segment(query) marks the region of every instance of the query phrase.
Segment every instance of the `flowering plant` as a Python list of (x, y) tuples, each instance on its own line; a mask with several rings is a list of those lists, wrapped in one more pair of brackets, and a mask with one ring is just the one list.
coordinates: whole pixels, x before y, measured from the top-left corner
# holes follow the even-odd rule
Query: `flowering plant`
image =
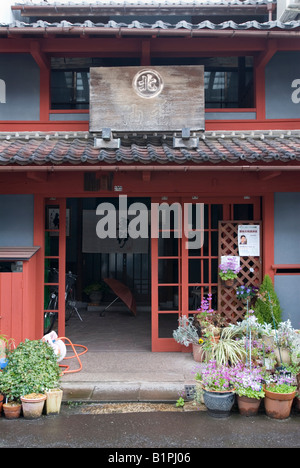
[(219, 274), (221, 278), (221, 279), (225, 281), (229, 279), (233, 279), (237, 278), (237, 275), (241, 269), (241, 267), (237, 266), (234, 259), (229, 257), (230, 258), (227, 258), (225, 262), (221, 263), (219, 266)]
[(213, 334), (219, 334), (220, 332), (219, 328), (224, 326), (227, 324), (225, 316), (223, 317), (216, 311), (211, 307), (212, 295), (211, 293), (206, 297), (208, 298), (203, 297), (201, 301), (200, 309), (197, 309), (197, 313), (195, 317), (195, 326), (200, 325), (200, 336), (206, 331), (204, 330), (209, 331)]
[(297, 390), (297, 386), (293, 385), (293, 378), (288, 376), (285, 374), (281, 375), (275, 374), (274, 375), (269, 377), (269, 378), (266, 382), (266, 387), (265, 385), (266, 390), (277, 393), (291, 393)]
[(216, 361), (211, 360), (198, 371), (196, 375), (196, 380), (201, 382), (202, 385), (205, 390), (222, 391), (232, 391), (233, 389), (234, 378), (233, 377), (232, 368), (225, 365), (221, 365), (217, 366)]
[(234, 385), (236, 392), (239, 396), (245, 396), (251, 398), (259, 399), (264, 397), (264, 391), (262, 385), (263, 377), (261, 368), (257, 367), (252, 368), (246, 367), (242, 365), (238, 365), (235, 369)]
[(236, 294), (238, 298), (239, 299), (243, 300), (247, 299), (250, 299), (256, 295), (258, 291), (258, 288), (251, 286), (241, 285), (236, 288)]

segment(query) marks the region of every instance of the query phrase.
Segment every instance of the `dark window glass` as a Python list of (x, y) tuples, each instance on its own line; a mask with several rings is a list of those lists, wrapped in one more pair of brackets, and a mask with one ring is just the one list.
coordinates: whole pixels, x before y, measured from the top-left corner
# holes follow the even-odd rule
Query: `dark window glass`
[(210, 71), (205, 71), (205, 102), (206, 108), (249, 108), (253, 107), (253, 75), (252, 70), (246, 71), (241, 79), (238, 70), (225, 71), (223, 70), (212, 70)]
[(234, 220), (253, 220), (254, 213), (253, 212), (253, 204), (235, 204), (234, 207)]
[(52, 70), (51, 75), (51, 109), (89, 109), (89, 70)]

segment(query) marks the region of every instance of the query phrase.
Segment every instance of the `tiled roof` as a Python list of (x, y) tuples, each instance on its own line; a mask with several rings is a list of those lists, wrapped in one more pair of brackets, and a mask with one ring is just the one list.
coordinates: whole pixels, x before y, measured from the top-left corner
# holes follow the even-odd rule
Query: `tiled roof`
[(121, 15), (125, 16), (132, 15), (150, 16), (177, 15), (190, 15), (194, 16), (213, 15), (221, 14), (227, 16), (250, 14), (254, 17), (264, 15), (276, 9), (276, 1), (258, 0), (247, 0), (243, 1), (237, 0), (150, 0), (116, 0), (62, 1), (50, 0), (46, 1), (36, 0), (28, 1), (25, 0), (16, 2), (12, 7), (12, 10), (19, 10), (21, 15), (25, 17), (35, 17), (41, 19), (48, 17), (73, 17), (84, 16), (84, 17)]
[(49, 134), (14, 135), (14, 134), (0, 135), (0, 166), (12, 165), (16, 166), (57, 165), (80, 165), (89, 166), (94, 164), (101, 165), (128, 165), (132, 164), (146, 166), (152, 164), (162, 165), (171, 164), (200, 165), (204, 163), (213, 165), (224, 164), (236, 165), (243, 164), (294, 163), (300, 163), (300, 131), (294, 131), (286, 132), (275, 131), (271, 132), (225, 133), (207, 132), (200, 136), (198, 149), (176, 149), (172, 147), (173, 137), (138, 136), (134, 138), (121, 138), (121, 144), (119, 149), (94, 148), (94, 137), (88, 133), (79, 133), (75, 135), (71, 133), (57, 135)]
[(292, 21), (287, 23), (283, 23), (277, 20), (261, 23), (255, 20), (242, 23), (237, 23), (231, 20), (216, 24), (206, 20), (196, 24), (193, 24), (183, 20), (174, 24), (170, 24), (160, 20), (150, 24), (140, 22), (136, 20), (129, 23), (118, 23), (112, 20), (106, 23), (97, 23), (87, 20), (83, 23), (74, 23), (64, 20), (59, 22), (51, 23), (41, 20), (29, 24), (24, 22), (17, 21), (9, 25), (0, 23), (0, 36), (7, 35), (23, 34), (36, 35), (52, 34), (67, 35), (76, 35), (84, 37), (88, 35), (105, 35), (120, 36), (124, 35), (165, 36), (179, 36), (198, 37), (211, 35), (216, 36), (220, 35), (232, 38), (242, 35), (263, 35), (263, 36), (279, 38), (287, 35), (299, 38), (300, 26), (300, 21)]
[(43, 0), (19, 0), (14, 3), (14, 5), (26, 6), (48, 6), (52, 5), (59, 6), (85, 6), (89, 8), (91, 5), (96, 6), (105, 6), (107, 5), (112, 6), (116, 5), (133, 6), (141, 5), (146, 7), (151, 5), (158, 7), (168, 5), (172, 6), (181, 5), (191, 5), (195, 6), (202, 5), (216, 5), (221, 4), (225, 5), (248, 4), (254, 5), (257, 4), (265, 4), (269, 3), (269, 0), (246, 0), (242, 1), (238, 0)]
[(46, 1), (36, 0), (18, 0), (13, 6), (13, 10), (17, 9), (24, 13), (27, 9), (31, 12), (54, 11), (57, 15), (62, 8), (65, 11), (76, 8), (83, 12), (83, 9), (90, 10), (93, 8), (95, 12), (101, 9), (110, 10), (122, 10), (127, 12), (132, 9), (146, 10), (162, 10), (167, 11), (168, 9), (174, 13), (174, 10), (179, 11), (187, 12), (187, 10), (195, 12), (197, 8), (208, 7), (231, 7), (236, 8), (240, 7), (243, 9), (254, 7), (276, 5), (276, 1), (262, 0), (246, 0), (242, 1), (238, 0), (101, 0), (92, 0), (84, 1), (76, 0), (68, 1), (50, 0)]

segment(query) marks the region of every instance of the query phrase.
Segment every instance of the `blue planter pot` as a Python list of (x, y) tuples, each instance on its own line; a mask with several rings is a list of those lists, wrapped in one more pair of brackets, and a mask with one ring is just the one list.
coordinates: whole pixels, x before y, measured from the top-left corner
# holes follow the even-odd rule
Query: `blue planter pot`
[(216, 418), (224, 418), (229, 417), (232, 408), (235, 401), (235, 393), (232, 391), (218, 392), (214, 391), (210, 391), (203, 389), (204, 403), (207, 408), (209, 415)]

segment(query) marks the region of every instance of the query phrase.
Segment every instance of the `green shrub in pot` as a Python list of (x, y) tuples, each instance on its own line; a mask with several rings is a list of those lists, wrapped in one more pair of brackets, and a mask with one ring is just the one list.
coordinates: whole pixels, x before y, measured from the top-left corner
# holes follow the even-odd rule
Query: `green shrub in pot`
[(18, 345), (15, 349), (10, 351), (7, 356), (7, 367), (2, 371), (0, 379), (0, 390), (6, 397), (9, 401), (16, 400), (20, 400), (20, 397), (32, 393), (44, 393), (46, 390), (59, 387), (60, 377), (61, 371), (57, 362), (57, 357), (52, 348), (48, 343), (37, 340), (26, 340)]

